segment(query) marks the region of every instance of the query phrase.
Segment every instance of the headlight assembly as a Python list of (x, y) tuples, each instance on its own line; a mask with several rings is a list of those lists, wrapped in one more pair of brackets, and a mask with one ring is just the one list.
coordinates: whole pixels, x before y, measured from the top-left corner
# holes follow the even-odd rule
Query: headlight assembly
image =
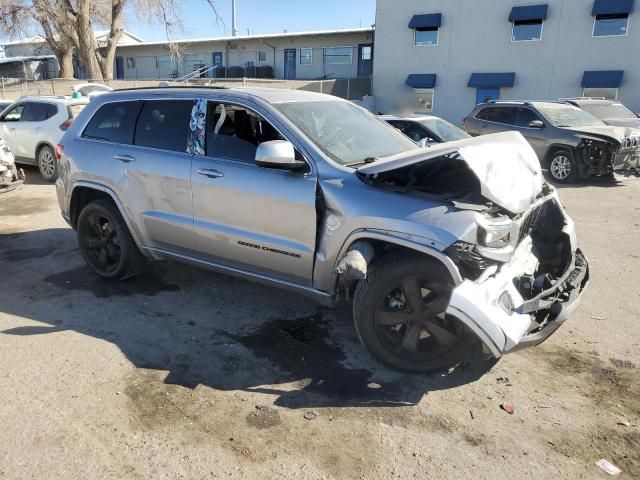
[(503, 248), (509, 246), (511, 239), (511, 235), (513, 223), (510, 219), (490, 219), (482, 222), (478, 224), (477, 233), (477, 239), (480, 246), (492, 248)]

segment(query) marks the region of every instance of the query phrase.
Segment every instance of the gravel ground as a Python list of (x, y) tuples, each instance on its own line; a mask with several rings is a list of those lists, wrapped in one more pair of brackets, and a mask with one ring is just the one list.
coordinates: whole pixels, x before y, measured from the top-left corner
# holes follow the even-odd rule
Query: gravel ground
[[(580, 310), (544, 345), (494, 361), (483, 361), (442, 375), (404, 376), (375, 365), (357, 341), (347, 308), (322, 309), (304, 297), (173, 263), (157, 263), (144, 275), (127, 283), (111, 284), (100, 281), (84, 267), (73, 232), (60, 217), (53, 186), (39, 182), (37, 170), (29, 168), (27, 185), (0, 198), (0, 479), (168, 478), (452, 478), (500, 479), (525, 478), (608, 478), (594, 463), (604, 457), (624, 470), (620, 478), (640, 478), (640, 334), (638, 329), (640, 266), (640, 178), (619, 178), (614, 182), (592, 182), (561, 189), (560, 196), (577, 225), (580, 242), (592, 262), (592, 282)], [(504, 400), (514, 404), (513, 416), (499, 408)]]

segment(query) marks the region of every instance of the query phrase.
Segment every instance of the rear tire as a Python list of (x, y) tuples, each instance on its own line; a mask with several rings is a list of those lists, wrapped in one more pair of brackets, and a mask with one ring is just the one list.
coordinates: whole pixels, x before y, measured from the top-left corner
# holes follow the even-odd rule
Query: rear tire
[(37, 161), (40, 172), (44, 179), (49, 182), (55, 182), (58, 177), (58, 163), (53, 149), (48, 146), (43, 146), (38, 152)]
[(549, 158), (549, 173), (552, 180), (558, 183), (565, 184), (574, 182), (578, 176), (578, 172), (573, 152), (566, 149), (560, 149), (553, 151)]
[(422, 373), (449, 368), (460, 363), (468, 350), (470, 339), (467, 330), (461, 322), (445, 313), (453, 287), (449, 272), (435, 262), (417, 255), (391, 254), (372, 267), (366, 279), (359, 282), (354, 296), (353, 311), (355, 327), (361, 341), (370, 354), (383, 364), (396, 370), (413, 373)]
[(146, 260), (137, 247), (120, 212), (111, 200), (101, 199), (90, 203), (83, 208), (79, 216), (77, 224), (77, 234), (80, 250), (88, 266), (100, 277), (107, 280), (123, 280), (134, 276), (141, 272), (146, 265)]

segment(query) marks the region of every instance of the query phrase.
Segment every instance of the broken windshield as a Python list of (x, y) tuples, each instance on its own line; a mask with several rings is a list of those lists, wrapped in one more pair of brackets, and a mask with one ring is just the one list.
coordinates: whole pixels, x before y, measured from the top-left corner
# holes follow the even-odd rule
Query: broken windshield
[(364, 163), (365, 159), (386, 157), (418, 148), (411, 140), (385, 122), (363, 109), (348, 102), (338, 101), (319, 101), (315, 102), (306, 102), (284, 103), (273, 105), (281, 112), (327, 155), (333, 160), (343, 165), (352, 165)]
[(589, 113), (577, 107), (564, 104), (548, 104), (544, 105), (536, 105), (538, 109), (547, 119), (551, 124), (558, 128), (575, 127), (606, 126), (603, 122)]

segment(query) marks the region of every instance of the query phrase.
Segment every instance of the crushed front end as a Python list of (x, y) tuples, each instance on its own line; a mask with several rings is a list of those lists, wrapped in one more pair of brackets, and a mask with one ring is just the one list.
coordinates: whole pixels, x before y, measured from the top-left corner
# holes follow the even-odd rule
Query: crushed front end
[(460, 319), (475, 332), (496, 357), (509, 352), (539, 344), (551, 335), (578, 306), (589, 280), (588, 258), (577, 248), (574, 224), (564, 211), (554, 190), (546, 184), (544, 190), (527, 211), (519, 215), (479, 221), (477, 244), (457, 242), (446, 251), (459, 269), (465, 280), (453, 290), (447, 313)]
[(0, 139), (0, 193), (5, 193), (15, 189), (23, 183), (25, 179), (24, 171), (16, 168), (14, 156), (10, 149), (2, 139)]
[(598, 176), (610, 174), (614, 171), (622, 170), (637, 169), (640, 159), (640, 136), (634, 135), (629, 135), (617, 141), (611, 140), (607, 141), (600, 138), (584, 137), (576, 150), (579, 162), (579, 167), (583, 176)]

